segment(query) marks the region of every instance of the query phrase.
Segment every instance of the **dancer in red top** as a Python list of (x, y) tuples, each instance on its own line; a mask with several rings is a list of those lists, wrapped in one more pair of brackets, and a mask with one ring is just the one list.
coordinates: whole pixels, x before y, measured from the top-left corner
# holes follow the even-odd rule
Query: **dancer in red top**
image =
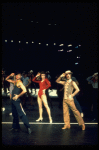
[[(42, 102), (43, 102), (48, 114), (50, 123), (52, 123), (52, 119), (50, 109), (48, 105), (47, 98), (45, 92), (45, 90), (49, 88), (50, 87), (51, 87), (50, 81), (45, 77), (45, 73), (43, 72), (39, 73), (36, 75), (37, 76), (33, 78), (32, 81), (38, 83), (39, 83), (40, 88), (38, 94), (37, 100), (39, 107), (39, 118), (35, 121), (42, 121), (43, 119), (42, 115), (43, 111), (42, 106)], [(41, 75), (41, 80), (38, 80), (37, 82), (36, 78)]]

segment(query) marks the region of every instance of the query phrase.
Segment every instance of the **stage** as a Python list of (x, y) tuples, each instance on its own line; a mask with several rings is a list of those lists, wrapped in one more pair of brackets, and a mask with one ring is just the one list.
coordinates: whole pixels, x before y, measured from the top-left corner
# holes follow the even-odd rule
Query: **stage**
[(26, 107), (24, 107), (24, 109), (26, 113), (31, 127), (32, 133), (29, 135), (27, 132), (27, 130), (21, 120), (20, 121), (20, 126), (21, 130), (17, 132), (13, 131), (12, 132), (8, 130), (13, 126), (11, 126), (13, 118), (12, 119), (12, 115), (8, 115), (11, 113), (11, 102), (9, 98), (10, 97), (2, 97), (3, 105), (5, 107), (5, 111), (2, 111), (2, 144), (3, 146), (12, 145), (22, 146), (25, 145), (97, 145), (98, 143), (98, 123), (96, 122), (92, 122), (91, 119), (91, 115), (88, 108), (84, 108), (84, 106), (82, 106), (83, 111), (84, 115), (84, 118), (86, 129), (85, 131), (82, 131), (81, 127), (78, 124), (72, 112), (70, 114), (71, 127), (70, 129), (62, 130), (63, 125), (64, 127), (63, 116), (63, 112), (62, 108), (59, 108), (59, 102), (58, 98), (51, 98), (52, 104), (53, 107), (50, 106), (50, 102), (49, 105), (51, 110), (52, 120), (53, 118), (53, 122), (51, 125), (49, 122), (48, 116), (46, 110), (43, 105), (43, 121), (41, 122), (36, 122), (36, 118), (37, 120), (39, 116), (37, 101), (35, 97), (33, 99), (33, 106), (30, 105), (29, 101), (26, 101)]

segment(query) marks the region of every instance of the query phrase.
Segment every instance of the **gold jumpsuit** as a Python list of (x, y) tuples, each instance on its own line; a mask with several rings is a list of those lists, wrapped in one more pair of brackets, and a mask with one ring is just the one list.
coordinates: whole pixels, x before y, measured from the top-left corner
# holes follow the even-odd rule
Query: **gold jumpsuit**
[(74, 102), (74, 101), (73, 97), (71, 101), (71, 99), (69, 99), (69, 97), (72, 93), (74, 88), (72, 83), (73, 81), (72, 80), (69, 82), (65, 82), (64, 86), (64, 90), (63, 105), (63, 116), (64, 122), (66, 126), (70, 126), (70, 122), (69, 107), (70, 107), (73, 112), (74, 115), (79, 125), (85, 124), (84, 123), (84, 122), (81, 116), (79, 111), (77, 109)]

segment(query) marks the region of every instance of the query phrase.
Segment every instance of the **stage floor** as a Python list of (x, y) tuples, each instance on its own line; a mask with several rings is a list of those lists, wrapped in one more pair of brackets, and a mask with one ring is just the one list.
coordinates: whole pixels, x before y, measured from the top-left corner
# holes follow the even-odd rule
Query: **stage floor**
[(10, 102), (9, 98), (6, 99), (3, 99), (3, 104), (5, 108), (5, 110), (6, 111), (2, 112), (2, 145), (20, 145), (18, 146), (27, 145), (97, 145), (98, 143), (98, 122), (91, 122), (91, 118), (90, 114), (89, 109), (83, 107), (84, 117), (84, 118), (86, 129), (85, 131), (82, 131), (81, 127), (77, 124), (77, 122), (72, 113), (73, 112), (70, 113), (71, 127), (70, 129), (62, 130), (63, 125), (64, 127), (63, 116), (63, 110), (58, 108), (59, 104), (57, 100), (54, 100), (52, 99), (53, 108), (51, 108), (51, 111), (53, 122), (52, 124), (49, 123), (48, 116), (46, 111), (44, 107), (43, 110), (43, 121), (41, 122), (37, 122), (34, 120), (38, 119), (39, 115), (37, 102), (35, 99), (34, 104), (34, 106), (30, 106), (30, 105), (27, 101), (27, 105), (26, 108), (24, 108), (25, 111), (31, 127), (32, 133), (29, 135), (24, 125), (20, 119), (20, 126), (21, 130), (18, 132), (10, 132), (9, 130), (11, 127), (12, 121), (13, 119), (11, 115), (8, 114), (11, 113), (11, 109)]

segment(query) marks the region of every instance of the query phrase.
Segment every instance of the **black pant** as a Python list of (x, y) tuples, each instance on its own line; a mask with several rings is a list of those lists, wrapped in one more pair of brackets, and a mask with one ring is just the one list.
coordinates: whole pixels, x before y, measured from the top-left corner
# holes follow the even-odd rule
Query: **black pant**
[(12, 128), (17, 129), (21, 128), (20, 127), (19, 125), (19, 121), (18, 114), (20, 118), (24, 124), (26, 128), (30, 128), (30, 126), (26, 115), (23, 109), (23, 107), (22, 109), (20, 105), (20, 101), (18, 98), (15, 102), (13, 99), (11, 103), (12, 107), (12, 111), (13, 121)]

